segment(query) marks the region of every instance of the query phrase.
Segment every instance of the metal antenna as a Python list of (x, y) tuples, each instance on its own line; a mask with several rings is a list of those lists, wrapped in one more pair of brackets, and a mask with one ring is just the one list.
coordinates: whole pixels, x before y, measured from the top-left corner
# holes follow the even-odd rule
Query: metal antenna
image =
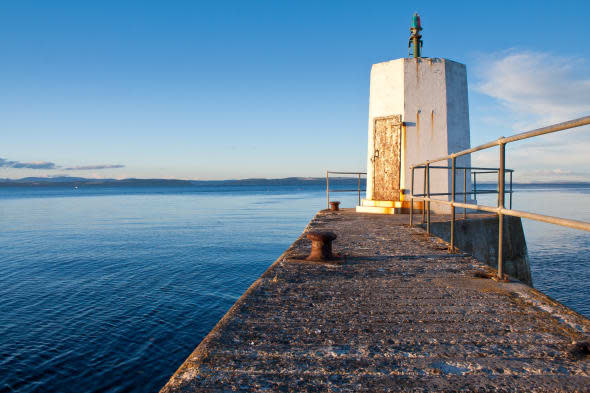
[(422, 37), (420, 33), (422, 30), (420, 16), (415, 12), (412, 18), (412, 23), (410, 29), (411, 35), (410, 35), (408, 47), (409, 47), (409, 56), (413, 55), (414, 58), (418, 58), (421, 57), (421, 49), (423, 44)]

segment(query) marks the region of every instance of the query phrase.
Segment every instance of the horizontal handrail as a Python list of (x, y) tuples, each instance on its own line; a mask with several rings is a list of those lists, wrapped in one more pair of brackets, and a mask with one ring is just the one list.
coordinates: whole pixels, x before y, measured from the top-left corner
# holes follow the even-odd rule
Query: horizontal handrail
[[(361, 176), (365, 175), (366, 177), (367, 172), (357, 172), (349, 171), (351, 172), (336, 171), (332, 171), (326, 170), (326, 189), (327, 207), (330, 208), (330, 192), (334, 193), (337, 192), (358, 192), (358, 203), (360, 206), (361, 200), (361, 192), (365, 192), (367, 189), (361, 189)], [(330, 174), (353, 175), (358, 176), (358, 185), (357, 189), (352, 190), (344, 189), (337, 189), (331, 190), (329, 186), (329, 180)]]
[(590, 223), (578, 220), (567, 219), (558, 217), (522, 211), (496, 207), (496, 208), (484, 205), (468, 204), (464, 203), (440, 200), (440, 199), (425, 197), (419, 197), (415, 196), (413, 199), (426, 202), (433, 202), (461, 208), (484, 211), (492, 213), (507, 215), (524, 218), (532, 219), (538, 221), (555, 224), (566, 227), (590, 232)]
[(497, 146), (506, 144), (512, 142), (526, 139), (555, 132), (590, 124), (590, 116), (586, 116), (580, 118), (560, 123), (537, 129), (513, 135), (509, 137), (501, 137), (498, 139), (478, 146), (473, 148), (467, 149), (435, 159), (426, 161), (426, 162), (414, 165), (413, 167), (420, 165), (424, 166), (432, 162), (438, 162), (462, 156), (486, 149)]
[[(454, 168), (457, 170), (462, 169), (477, 170), (490, 171), (490, 173), (497, 173), (499, 169), (500, 168), (492, 168), (470, 167), (462, 167), (458, 166)], [(452, 167), (448, 166), (440, 166), (430, 165), (428, 166), (432, 169), (452, 169)], [(417, 169), (426, 167), (426, 165), (414, 165), (416, 166), (412, 166)], [(514, 170), (512, 169), (505, 169), (505, 172), (514, 172)], [(480, 173), (484, 173), (482, 172), (477, 172)]]
[[(481, 190), (476, 192), (478, 193), (476, 194), (497, 194), (497, 191), (493, 190)], [(448, 196), (451, 194), (449, 193), (431, 193), (428, 195), (433, 196)], [(469, 195), (473, 194), (473, 192), (456, 192), (455, 195)], [(413, 195), (417, 197), (419, 196), (423, 197), (427, 195), (425, 194), (415, 194)], [(505, 191), (506, 195), (512, 191), (507, 190), (509, 191)]]
[(331, 171), (327, 171), (327, 173), (332, 174), (344, 174), (355, 175), (359, 174), (364, 175), (362, 174), (366, 175), (366, 172), (347, 172)]

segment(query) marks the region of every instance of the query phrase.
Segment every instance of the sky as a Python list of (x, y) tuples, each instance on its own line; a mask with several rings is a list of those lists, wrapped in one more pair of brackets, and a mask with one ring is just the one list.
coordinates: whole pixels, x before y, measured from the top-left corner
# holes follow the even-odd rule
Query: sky
[[(537, 127), (590, 114), (590, 3), (586, 1), (496, 1), (492, 2), (458, 1), (197, 1), (18, 1), (0, 2), (0, 178), (19, 178), (29, 176), (77, 176), (103, 178), (131, 178), (233, 179), (258, 177), (323, 176), (326, 170), (359, 171), (366, 170), (369, 81), (371, 64), (407, 56), (407, 44), (412, 13), (420, 13), (423, 27), (423, 56), (447, 58), (467, 65), (472, 146)], [(515, 181), (590, 181), (590, 129), (586, 128), (508, 146), (507, 166), (516, 169)], [(497, 153), (492, 151), (473, 155), (473, 164), (497, 166)]]

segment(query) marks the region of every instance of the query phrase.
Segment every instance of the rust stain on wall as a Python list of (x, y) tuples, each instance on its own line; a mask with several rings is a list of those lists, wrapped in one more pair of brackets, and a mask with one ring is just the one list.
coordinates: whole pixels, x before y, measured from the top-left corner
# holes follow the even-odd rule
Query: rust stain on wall
[(434, 136), (434, 112), (432, 109), (431, 114), (431, 138), (435, 137)]
[(406, 124), (404, 123), (402, 123), (402, 146), (401, 157), (404, 158), (407, 150), (406, 147), (407, 143), (406, 136)]

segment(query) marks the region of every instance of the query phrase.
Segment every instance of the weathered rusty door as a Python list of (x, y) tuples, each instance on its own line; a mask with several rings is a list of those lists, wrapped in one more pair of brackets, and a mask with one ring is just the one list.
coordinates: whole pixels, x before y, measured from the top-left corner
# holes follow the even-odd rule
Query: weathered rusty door
[(400, 201), (400, 165), (401, 143), (401, 127), (402, 129), (401, 115), (396, 115), (383, 118), (376, 118), (374, 121), (374, 148), (373, 161), (374, 185), (373, 200)]

